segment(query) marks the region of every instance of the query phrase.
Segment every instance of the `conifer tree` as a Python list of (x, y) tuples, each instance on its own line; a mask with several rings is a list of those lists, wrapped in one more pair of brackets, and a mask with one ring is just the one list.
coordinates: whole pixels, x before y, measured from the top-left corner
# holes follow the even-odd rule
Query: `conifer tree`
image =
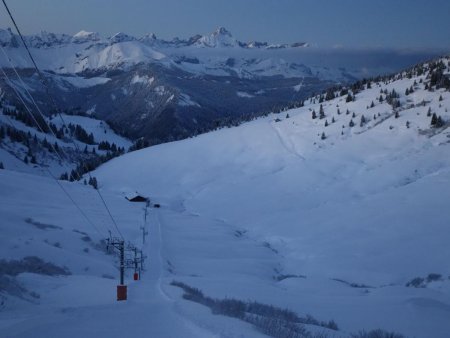
[(363, 115), (361, 116), (360, 125), (361, 127), (364, 126), (364, 125), (366, 122), (365, 116)]
[(436, 126), (436, 125), (438, 121), (438, 119), (436, 113), (433, 113), (431, 120), (431, 126)]
[(319, 119), (321, 119), (325, 118), (325, 115), (324, 110), (322, 105), (321, 103), (319, 110)]
[(95, 177), (91, 177), (89, 181), (89, 185), (93, 186), (94, 189), (98, 189), (98, 183), (96, 178)]
[(331, 89), (327, 91), (325, 99), (327, 101), (331, 100), (335, 98), (334, 91)]

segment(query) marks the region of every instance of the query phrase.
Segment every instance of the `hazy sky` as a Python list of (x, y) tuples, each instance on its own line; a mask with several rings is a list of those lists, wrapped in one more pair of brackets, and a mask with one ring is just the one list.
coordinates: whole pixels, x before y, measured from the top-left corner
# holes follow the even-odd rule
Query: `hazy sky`
[[(375, 47), (450, 48), (450, 0), (196, 0), (6, 0), (25, 35), (43, 30), (73, 34), (81, 30), (96, 31), (105, 37), (120, 31), (137, 36), (152, 32), (161, 38), (188, 37), (197, 33), (204, 34), (209, 33), (219, 26), (223, 26), (230, 30), (237, 39), (244, 41), (255, 40), (273, 42), (309, 42), (320, 46)], [(1, 3), (0, 12), (0, 28), (12, 26)]]

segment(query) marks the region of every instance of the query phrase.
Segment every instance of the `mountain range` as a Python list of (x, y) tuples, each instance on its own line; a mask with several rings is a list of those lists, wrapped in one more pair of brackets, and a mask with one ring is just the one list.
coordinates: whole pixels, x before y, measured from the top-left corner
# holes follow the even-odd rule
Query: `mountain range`
[[(72, 36), (45, 32), (24, 37), (40, 69), (44, 71), (50, 91), (60, 109), (74, 114), (87, 114), (107, 122), (118, 132), (132, 139), (143, 138), (150, 144), (154, 144), (184, 138), (213, 129), (218, 126), (229, 124), (278, 110), (289, 105), (295, 105), (314, 93), (320, 92), (326, 88), (350, 83), (362, 78), (393, 72), (434, 56), (436, 52), (381, 50), (320, 49), (305, 42), (286, 44), (275, 44), (264, 42), (241, 42), (226, 29), (221, 27), (210, 34), (198, 35), (185, 39), (164, 40), (150, 34), (137, 38), (124, 33), (118, 33), (108, 38), (102, 38), (98, 33), (82, 31)], [(18, 36), (9, 29), (0, 30), (0, 65), (10, 76), (10, 81), (2, 78), (1, 83), (5, 97), (15, 101), (14, 89), (23, 92), (23, 85), (13, 71), (13, 66), (47, 113), (53, 110), (45, 89), (37, 78), (27, 54)]]

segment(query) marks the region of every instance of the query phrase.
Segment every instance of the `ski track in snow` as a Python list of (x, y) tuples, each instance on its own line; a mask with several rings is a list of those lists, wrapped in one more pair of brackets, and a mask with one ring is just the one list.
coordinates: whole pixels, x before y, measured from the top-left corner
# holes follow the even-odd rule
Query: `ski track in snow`
[(280, 143), (284, 148), (287, 151), (300, 159), (304, 161), (306, 159), (296, 151), (295, 146), (292, 142), (287, 141), (282, 134), (273, 121), (268, 122), (276, 134)]

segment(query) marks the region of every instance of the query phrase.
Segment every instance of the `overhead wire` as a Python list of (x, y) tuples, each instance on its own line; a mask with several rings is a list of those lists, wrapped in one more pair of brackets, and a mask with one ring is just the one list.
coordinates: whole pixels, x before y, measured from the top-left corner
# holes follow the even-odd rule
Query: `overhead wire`
[[(47, 127), (55, 138), (57, 137), (50, 126), (47, 122), (44, 115), (35, 101), (33, 97), (26, 87), (26, 85), (10, 59), (2, 46), (0, 48), (5, 56), (8, 60), (11, 66), (22, 85), (25, 91), (36, 108), (44, 122)], [(42, 133), (47, 134), (40, 125), (33, 114), (30, 112), (31, 117), (39, 129)], [(51, 148), (57, 155), (62, 162), (64, 161), (58, 150), (51, 142), (50, 144)], [(107, 208), (106, 203), (100, 193), (96, 189), (99, 194), (101, 199), (103, 203), (106, 207), (110, 217), (113, 219), (108, 207)], [(71, 139), (69, 140), (76, 146), (76, 150), (79, 152), (81, 151), (75, 142)], [(75, 172), (77, 176), (80, 181), (82, 178), (76, 169)], [(60, 149), (61, 153), (65, 154), (65, 152), (61, 147)], [(117, 228), (119, 235), (123, 238), (122, 234), (121, 234), (119, 229)], [(22, 104), (26, 105), (25, 103), (21, 98)], [(89, 176), (92, 180), (92, 177), (88, 171)], [(67, 127), (64, 123), (62, 127)], [(20, 96), (17, 92), (15, 93)], [(65, 155), (69, 157), (66, 153)], [(9, 80), (11, 83), (13, 82)]]
[[(50, 93), (49, 85), (45, 77), (42, 73), (37, 65), (33, 56), (25, 41), (21, 32), (7, 4), (5, 0), (2, 0), (5, 8), (25, 48), (38, 74), (46, 90), (46, 93), (50, 100), (54, 108), (56, 113), (60, 118), (64, 126), (67, 126), (60, 112), (59, 111), (58, 106)], [(123, 240), (124, 238), (106, 202), (99, 189), (94, 189), (97, 191), (98, 195), (110, 218), (117, 232)], [(72, 138), (71, 141), (74, 145), (77, 151), (80, 152), (80, 148)], [(87, 173), (91, 181), (93, 178), (88, 170)]]
[[(104, 235), (98, 228), (90, 219), (70, 194), (64, 187), (62, 184), (54, 175), (48, 168), (44, 168), (50, 176), (50, 177), (54, 179), (58, 185), (86, 220), (102, 238)], [(12, 86), (11, 86), (16, 95), (17, 95), (27, 111), (32, 115), (32, 114), (25, 102), (16, 89)], [(0, 67), (2, 73), (5, 78), (8, 82), (13, 83), (2, 67)], [(20, 129), (13, 125), (13, 122), (8, 119), (7, 122), (14, 129), (18, 130)]]
[[(50, 126), (47, 123), (44, 116), (40, 110), (33, 97), (30, 93), (26, 87), (26, 85), (19, 74), (6, 53), (3, 47), (0, 44), (0, 48), (4, 55), (8, 60), (11, 67), (15, 73), (22, 85), (22, 87), (28, 95), (29, 99), (31, 100), (33, 104), (36, 108), (44, 122), (53, 136), (57, 139), (57, 137)], [(61, 162), (65, 162), (60, 153), (64, 154), (68, 157), (64, 150), (60, 148), (60, 151), (50, 142), (50, 145), (53, 151), (58, 157)], [(33, 113), (29, 115), (37, 127), (42, 133), (47, 134), (44, 129), (37, 120)], [(13, 88), (16, 94), (20, 99), (23, 105), (26, 106), (24, 101), (17, 91)], [(12, 85), (13, 83), (8, 76), (8, 80)], [(27, 107), (26, 107), (27, 112), (31, 110)], [(79, 179), (82, 177), (78, 175)]]

